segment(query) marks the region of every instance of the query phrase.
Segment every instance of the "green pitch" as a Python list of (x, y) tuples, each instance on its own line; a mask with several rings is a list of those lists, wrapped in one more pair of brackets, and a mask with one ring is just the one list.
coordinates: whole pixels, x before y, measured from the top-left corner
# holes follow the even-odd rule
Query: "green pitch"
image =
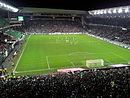
[(116, 64), (128, 64), (129, 61), (130, 63), (130, 50), (125, 49), (115, 45), (99, 40), (95, 38), (89, 37), (91, 36), (84, 35), (80, 34), (82, 35), (31, 35), (28, 37), (24, 47), (23, 51), (20, 56), (17, 62), (14, 70), (19, 74), (39, 74), (52, 72), (56, 72), (57, 69), (64, 68), (68, 68), (77, 67), (88, 68), (84, 65), (86, 65), (86, 60), (93, 59), (103, 59), (105, 63), (105, 65)]

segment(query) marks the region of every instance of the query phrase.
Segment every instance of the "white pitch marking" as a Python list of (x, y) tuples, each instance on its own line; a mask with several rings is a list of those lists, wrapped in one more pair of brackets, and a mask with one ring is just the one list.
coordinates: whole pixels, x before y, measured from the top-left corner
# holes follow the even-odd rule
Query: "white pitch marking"
[(113, 54), (124, 60), (128, 62), (128, 61), (129, 60), (125, 59), (119, 55), (113, 52), (112, 51)]
[(22, 56), (25, 50), (29, 40), (31, 35), (30, 35), (24, 48), (19, 58), (13, 71), (14, 73), (16, 69)]
[[(46, 69), (32, 70), (22, 71), (18, 71), (14, 73), (21, 73), (32, 72), (41, 71), (50, 70), (48, 68)], [(50, 68), (53, 69), (58, 69), (69, 68), (67, 67), (63, 67), (59, 68)]]
[(69, 62), (73, 65), (74, 68), (75, 66), (73, 62)]
[[(21, 73), (28, 72), (33, 72), (40, 71), (49, 70), (47, 69), (40, 69), (38, 70), (33, 70), (21, 71), (17, 71), (17, 73)], [(16, 72), (15, 71), (15, 73), (16, 73)]]
[(46, 56), (47, 66), (48, 64), (48, 69), (50, 69), (49, 61), (48, 60), (48, 56)]

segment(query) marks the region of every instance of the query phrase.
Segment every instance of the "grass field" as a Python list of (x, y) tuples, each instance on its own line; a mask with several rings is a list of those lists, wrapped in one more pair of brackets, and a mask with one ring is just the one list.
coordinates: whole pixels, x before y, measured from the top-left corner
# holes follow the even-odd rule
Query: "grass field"
[(103, 59), (105, 63), (105, 65), (116, 64), (128, 64), (129, 61), (130, 63), (130, 51), (126, 49), (120, 47), (91, 37), (90, 36), (79, 34), (81, 35), (30, 35), (27, 40), (25, 44), (24, 48), (18, 60), (14, 69), (18, 74), (39, 74), (52, 72), (56, 72), (57, 69), (64, 68), (68, 68), (77, 67), (88, 68), (84, 65), (86, 65), (86, 60), (93, 59)]

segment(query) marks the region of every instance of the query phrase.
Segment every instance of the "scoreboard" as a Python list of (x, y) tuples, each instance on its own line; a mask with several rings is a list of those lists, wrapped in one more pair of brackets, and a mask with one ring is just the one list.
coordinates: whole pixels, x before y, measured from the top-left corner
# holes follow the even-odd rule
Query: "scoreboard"
[(18, 16), (18, 21), (24, 21), (24, 20), (23, 16)]

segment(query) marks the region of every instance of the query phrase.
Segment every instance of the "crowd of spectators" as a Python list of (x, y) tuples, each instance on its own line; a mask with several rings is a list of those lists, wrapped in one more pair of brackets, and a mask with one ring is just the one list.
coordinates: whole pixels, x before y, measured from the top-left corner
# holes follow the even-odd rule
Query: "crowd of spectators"
[(10, 42), (13, 38), (13, 37), (7, 34), (6, 34), (4, 30), (1, 30), (0, 33), (0, 64), (3, 62), (6, 57), (7, 57), (8, 53), (10, 53), (12, 49), (12, 44)]
[[(43, 75), (31, 76), (27, 75), (8, 78), (1, 80), (0, 81), (0, 97), (3, 98), (10, 98), (14, 97), (19, 98), (19, 97), (28, 98), (76, 98), (130, 98), (130, 93), (129, 95), (130, 87), (130, 68), (126, 66), (126, 68), (115, 69), (103, 70), (91, 71), (93, 70), (79, 71), (73, 73), (69, 72), (70, 73), (62, 73)], [(70, 33), (82, 32), (86, 32), (85, 30), (79, 22), (74, 21), (54, 20), (30, 20), (26, 22), (25, 23), (24, 28), (22, 28), (23, 32), (38, 33), (53, 33), (57, 32)], [(126, 44), (130, 44), (130, 37), (129, 28), (128, 30), (124, 30), (121, 28), (105, 26), (95, 25), (87, 25), (86, 27), (88, 32), (95, 35), (106, 38), (116, 41), (122, 42)], [(9, 39), (9, 37), (8, 36), (1, 33), (0, 38), (0, 52), (4, 53), (6, 49), (6, 44), (7, 46), (5, 39)], [(14, 28), (18, 30), (16, 31), (21, 31), (21, 27), (19, 28)]]
[(11, 30), (18, 32), (16, 33), (21, 33), (21, 34), (25, 33), (25, 27), (21, 25), (22, 26), (15, 26), (11, 27), (10, 26)]
[(7, 45), (6, 41), (7, 43), (7, 39), (8, 40), (12, 38), (7, 35), (4, 35), (1, 31), (0, 34), (0, 56), (3, 55), (4, 51), (5, 52)]
[(109, 39), (114, 41), (118, 41), (123, 43), (126, 44), (130, 44), (130, 29), (125, 29), (118, 27), (107, 26), (99, 25), (87, 25), (86, 27), (88, 31), (88, 33), (94, 34), (94, 35)]
[[(83, 28), (83, 27), (79, 21), (61, 20), (27, 20), (29, 21), (25, 21), (23, 28), (24, 28), (24, 32), (33, 33), (53, 33), (57, 32), (64, 33), (72, 33), (81, 32), (83, 33), (87, 31)], [(116, 27), (116, 26), (114, 27), (110, 25), (111, 26), (107, 25), (109, 26), (105, 26), (99, 24), (95, 25), (87, 25), (85, 26), (88, 32), (101, 37), (107, 38), (114, 41), (118, 41), (123, 43), (126, 44), (130, 44), (130, 32), (129, 34), (130, 29), (128, 29), (124, 30), (124, 29), (120, 27)], [(94, 19), (90, 19), (88, 22), (89, 24), (90, 20), (93, 22), (92, 20)], [(101, 22), (100, 20), (99, 22)]]
[(8, 45), (6, 44), (6, 40), (10, 37), (6, 35), (4, 35), (1, 31), (0, 34), (0, 65), (4, 59), (4, 55), (6, 50), (7, 50)]
[(130, 70), (127, 66), (127, 68), (115, 69), (104, 70), (90, 71), (82, 71), (80, 72), (78, 71), (74, 73), (68, 72), (70, 73), (60, 73), (47, 75), (29, 76), (28, 75), (24, 76), (20, 76), (6, 80), (1, 80), (0, 83), (0, 97), (3, 98), (17, 98), (21, 97), (26, 98), (130, 98), (130, 93), (129, 95), (130, 87)]
[(32, 20), (25, 22), (25, 24), (26, 32), (35, 33), (53, 33), (57, 32), (66, 33), (70, 33), (83, 32), (85, 31), (82, 27), (81, 23), (74, 21), (70, 20), (72, 21), (68, 20)]

